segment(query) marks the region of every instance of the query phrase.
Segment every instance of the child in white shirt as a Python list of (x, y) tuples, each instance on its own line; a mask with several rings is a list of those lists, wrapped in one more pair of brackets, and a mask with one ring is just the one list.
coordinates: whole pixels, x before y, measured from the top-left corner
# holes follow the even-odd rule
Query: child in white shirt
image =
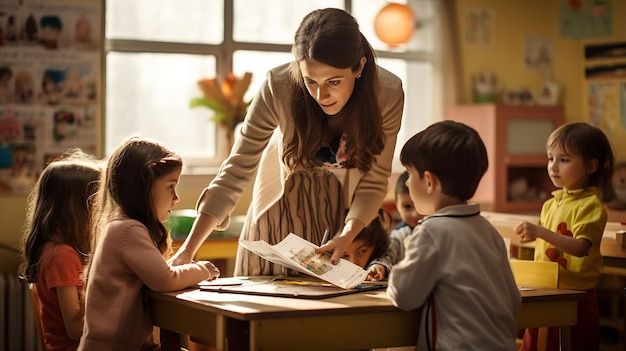
[(515, 315), (521, 305), (521, 297), (510, 267), (504, 241), (494, 227), (480, 215), (479, 204), (468, 204), (488, 166), (488, 159), (484, 144), (477, 132), (464, 124), (452, 121), (443, 121), (434, 124), (409, 139), (401, 151), (400, 160), (409, 172), (408, 186), (410, 195), (419, 213), (426, 216), (406, 242), (404, 258), (391, 271), (387, 293), (394, 305), (403, 310), (411, 310), (424, 307), (417, 350), (516, 350), (515, 338), (516, 330)]

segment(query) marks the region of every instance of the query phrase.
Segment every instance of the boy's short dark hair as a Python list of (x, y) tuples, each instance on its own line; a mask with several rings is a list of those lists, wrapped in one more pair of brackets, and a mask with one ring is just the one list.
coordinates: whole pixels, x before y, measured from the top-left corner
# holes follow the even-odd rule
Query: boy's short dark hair
[(441, 181), (443, 193), (463, 201), (469, 200), (474, 194), (482, 177), (488, 168), (488, 160), (486, 148), (478, 133), (472, 128), (460, 122), (445, 120), (431, 125), (408, 140), (403, 147), (400, 156), (401, 163), (406, 167), (415, 169), (422, 178), (426, 170), (436, 175)]
[(395, 190), (394, 194), (396, 202), (399, 194), (409, 194), (409, 190), (406, 184), (407, 179), (408, 181), (409, 174), (406, 170), (399, 175), (395, 185)]

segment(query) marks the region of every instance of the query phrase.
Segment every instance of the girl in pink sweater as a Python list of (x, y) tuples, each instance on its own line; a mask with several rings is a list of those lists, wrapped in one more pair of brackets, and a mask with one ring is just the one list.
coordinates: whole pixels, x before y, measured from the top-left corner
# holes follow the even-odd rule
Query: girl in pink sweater
[(146, 350), (159, 349), (158, 345), (152, 343), (152, 324), (148, 306), (143, 305), (142, 292), (143, 287), (157, 291), (173, 291), (185, 288), (204, 280), (211, 280), (219, 277), (219, 270), (210, 262), (204, 261), (176, 266), (167, 265), (166, 257), (170, 250), (171, 239), (167, 228), (163, 225), (179, 199), (176, 189), (182, 169), (182, 161), (180, 157), (154, 141), (138, 138), (131, 138), (120, 146), (110, 157), (106, 172), (97, 195), (92, 256), (87, 269), (84, 331), (78, 350)]

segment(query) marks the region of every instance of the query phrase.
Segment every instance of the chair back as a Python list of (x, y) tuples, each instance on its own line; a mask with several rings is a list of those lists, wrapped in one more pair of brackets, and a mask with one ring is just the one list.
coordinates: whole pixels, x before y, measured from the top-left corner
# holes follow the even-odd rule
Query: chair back
[[(518, 287), (539, 288), (558, 288), (559, 280), (559, 267), (558, 262), (526, 260), (511, 260), (510, 263), (513, 274)], [(538, 328), (537, 345), (537, 351), (543, 351), (547, 350), (547, 340), (548, 330), (546, 327)], [(522, 340), (517, 340), (518, 347), (521, 346)]]
[(44, 345), (43, 328), (41, 316), (41, 301), (39, 298), (35, 284), (30, 283), (29, 286), (30, 292), (33, 311), (38, 334), (40, 343), (39, 341), (40, 351), (44, 350)]
[(555, 262), (527, 260), (511, 260), (510, 263), (513, 274), (517, 285), (521, 287), (548, 288), (557, 288), (559, 283), (559, 265)]

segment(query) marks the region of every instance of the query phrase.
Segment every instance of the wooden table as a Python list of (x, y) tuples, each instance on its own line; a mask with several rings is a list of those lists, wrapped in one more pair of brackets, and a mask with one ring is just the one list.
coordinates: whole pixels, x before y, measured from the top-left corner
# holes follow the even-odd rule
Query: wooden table
[[(604, 269), (605, 274), (626, 275), (626, 248), (622, 248), (622, 243), (615, 239), (617, 231), (626, 229), (626, 225), (616, 222), (607, 222), (600, 245), (600, 250), (603, 257)], [(510, 238), (512, 245), (517, 245), (523, 249), (534, 250), (534, 242), (527, 243), (521, 242), (517, 234), (514, 233), (513, 228), (522, 221), (526, 220), (533, 223), (538, 223), (539, 217), (535, 216), (510, 214), (481, 211), (482, 215), (492, 223), (503, 237)], [(626, 331), (626, 287), (624, 291), (622, 318), (623, 330)], [(624, 344), (624, 351), (626, 351), (626, 341)]]
[[(379, 290), (319, 300), (311, 300), (210, 292), (202, 292), (203, 301), (194, 301), (177, 296), (182, 292), (169, 293), (145, 292), (150, 307), (154, 325), (161, 328), (162, 351), (180, 350), (180, 335), (190, 335), (194, 340), (219, 350), (332, 350), (350, 350), (413, 345), (417, 342), (421, 311), (417, 310), (406, 312), (393, 307), (384, 290)], [(552, 326), (561, 326), (563, 336), (570, 336), (570, 327), (576, 324), (577, 300), (586, 297), (586, 292), (561, 289), (538, 289), (530, 291), (522, 291), (522, 306), (516, 317), (517, 328)], [(563, 342), (563, 350), (569, 350), (569, 342)], [(196, 290), (185, 290), (186, 294), (199, 292)]]

